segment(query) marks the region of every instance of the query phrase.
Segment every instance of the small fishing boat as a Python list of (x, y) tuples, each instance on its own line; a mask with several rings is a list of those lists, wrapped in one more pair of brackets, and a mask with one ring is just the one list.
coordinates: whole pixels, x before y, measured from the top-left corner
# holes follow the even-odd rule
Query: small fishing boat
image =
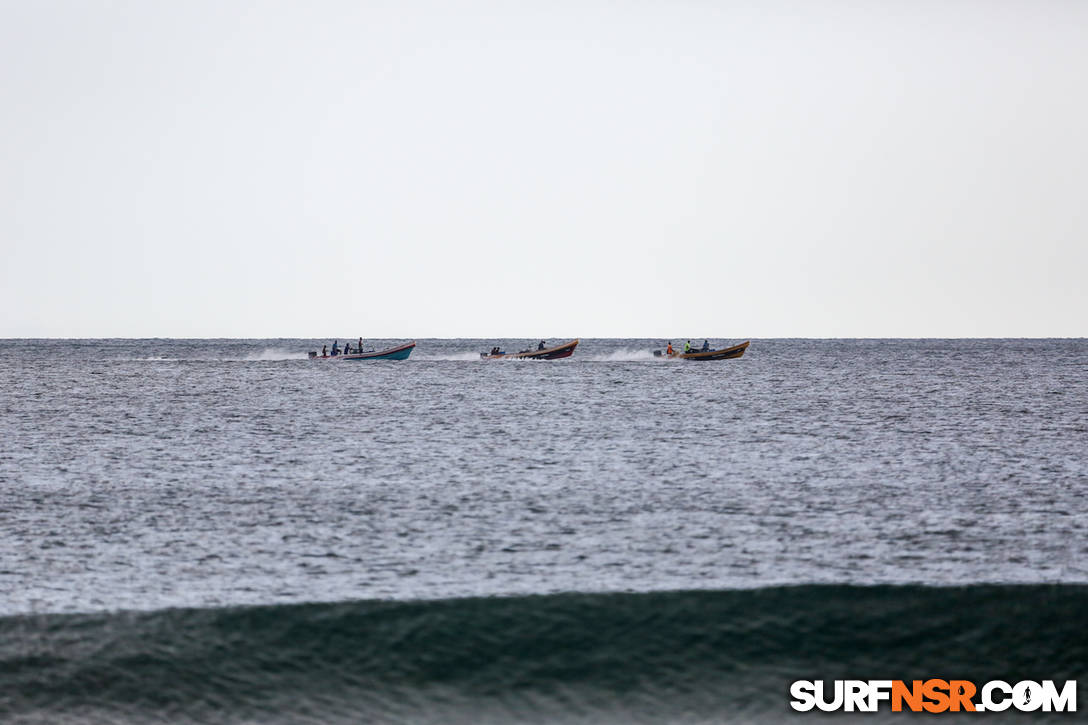
[(416, 345), (415, 340), (398, 346), (378, 351), (371, 350), (349, 354), (321, 355), (315, 351), (309, 351), (309, 359), (314, 360), (348, 361), (367, 360), (407, 360)]
[(689, 353), (678, 352), (668, 355), (664, 350), (654, 350), (654, 357), (664, 357), (706, 361), (732, 359), (741, 357), (749, 346), (751, 341), (744, 342), (727, 348), (721, 349), (699, 350), (694, 349)]
[(514, 353), (507, 353), (496, 348), (489, 352), (480, 352), (481, 359), (528, 359), (549, 360), (565, 358), (572, 355), (580, 340), (576, 339), (558, 346), (533, 350), (525, 350)]

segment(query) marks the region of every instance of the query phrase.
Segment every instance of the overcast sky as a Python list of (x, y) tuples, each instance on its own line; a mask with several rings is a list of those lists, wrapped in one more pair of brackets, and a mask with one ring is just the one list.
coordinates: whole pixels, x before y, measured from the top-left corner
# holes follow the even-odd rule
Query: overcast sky
[(0, 0), (0, 337), (459, 337), (782, 337), (1087, 336), (1088, 326), (1088, 1), (655, 1), (441, 2)]

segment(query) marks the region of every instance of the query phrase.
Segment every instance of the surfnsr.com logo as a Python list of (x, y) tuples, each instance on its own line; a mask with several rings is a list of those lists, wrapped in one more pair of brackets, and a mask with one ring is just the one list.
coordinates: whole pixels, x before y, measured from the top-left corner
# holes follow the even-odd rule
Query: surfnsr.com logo
[(1026, 680), (1012, 684), (999, 680), (988, 681), (980, 687), (968, 680), (927, 679), (907, 682), (902, 680), (835, 680), (831, 686), (826, 686), (824, 681), (799, 680), (792, 683), (790, 690), (792, 709), (805, 713), (816, 708), (822, 711), (873, 712), (889, 705), (892, 712), (904, 711), (938, 713), (949, 712), (999, 712), (1013, 708), (1020, 711), (1076, 712), (1076, 680), (1065, 681), (1060, 689), (1051, 679), (1038, 682)]

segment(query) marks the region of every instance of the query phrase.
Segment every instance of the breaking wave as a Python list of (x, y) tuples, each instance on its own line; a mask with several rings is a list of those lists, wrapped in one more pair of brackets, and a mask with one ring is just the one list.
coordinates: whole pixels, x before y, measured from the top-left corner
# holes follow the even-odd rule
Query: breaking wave
[(900, 679), (950, 677), (976, 680), (1077, 679), (1088, 682), (1088, 642), (1083, 633), (1083, 613), (1088, 610), (1088, 585), (975, 585), (962, 587), (809, 585), (746, 590), (558, 595), (401, 602), (379, 601), (67, 615), (19, 615), (0, 619), (0, 721), (23, 723), (221, 723), (370, 722), (465, 723), (775, 722), (792, 718), (787, 688), (794, 679)]

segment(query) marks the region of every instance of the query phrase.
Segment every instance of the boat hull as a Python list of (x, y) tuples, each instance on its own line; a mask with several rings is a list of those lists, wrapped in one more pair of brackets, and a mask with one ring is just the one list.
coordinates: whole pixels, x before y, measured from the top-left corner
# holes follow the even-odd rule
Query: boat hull
[[(688, 353), (675, 353), (671, 355), (666, 355), (671, 359), (681, 359), (701, 361), (708, 361), (734, 359), (741, 357), (750, 345), (750, 341), (746, 341), (737, 345), (718, 350), (700, 351), (695, 351)], [(655, 356), (662, 357), (662, 353), (659, 350), (655, 352)]]
[(371, 351), (360, 353), (324, 357), (318, 356), (310, 359), (320, 360), (341, 361), (349, 362), (354, 361), (389, 360), (407, 360), (416, 345), (415, 340), (409, 343), (379, 351)]
[(491, 360), (494, 359), (521, 359), (550, 360), (566, 358), (571, 356), (580, 341), (576, 339), (558, 346), (541, 350), (535, 350), (516, 353), (501, 353), (496, 355), (492, 355), (487, 353), (481, 353), (481, 359)]

